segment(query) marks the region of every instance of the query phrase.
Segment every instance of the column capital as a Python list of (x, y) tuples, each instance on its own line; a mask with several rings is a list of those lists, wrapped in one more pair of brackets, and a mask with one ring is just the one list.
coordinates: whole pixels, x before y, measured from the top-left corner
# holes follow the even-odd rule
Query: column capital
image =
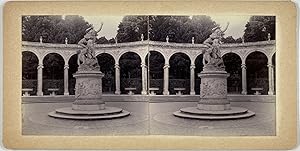
[(267, 67), (272, 68), (275, 66), (271, 64), (267, 64)]
[(168, 65), (170, 64), (165, 64), (163, 68), (164, 69), (171, 67)]
[(145, 63), (141, 63), (141, 67), (144, 68), (142, 67), (147, 67)]
[(39, 64), (37, 68), (37, 69), (41, 69), (44, 68), (43, 64)]
[(195, 69), (197, 67), (194, 65), (190, 65), (190, 69)]
[(119, 69), (120, 68), (119, 64), (115, 64), (114, 67), (114, 68), (118, 68)]
[(64, 69), (69, 69), (69, 65), (65, 64), (67, 65), (64, 65)]
[(241, 64), (241, 68), (246, 69), (246, 64)]

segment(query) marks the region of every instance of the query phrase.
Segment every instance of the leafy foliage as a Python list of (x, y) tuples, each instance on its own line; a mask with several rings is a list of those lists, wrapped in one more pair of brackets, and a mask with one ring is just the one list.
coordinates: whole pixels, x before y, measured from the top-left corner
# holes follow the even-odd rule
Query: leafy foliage
[(275, 16), (251, 16), (249, 22), (244, 26), (246, 27), (244, 35), (245, 42), (266, 41), (268, 38), (268, 33), (270, 33), (271, 39), (271, 40), (275, 40)]
[(65, 42), (65, 38), (68, 38), (68, 43), (72, 44), (76, 43), (83, 37), (85, 33), (87, 28), (92, 27), (89, 23), (85, 21), (83, 17), (76, 15), (65, 16), (63, 20), (62, 16), (56, 15), (52, 15), (50, 16), (22, 16), (22, 40), (24, 41), (28, 41), (37, 42), (40, 40), (40, 36), (42, 36), (43, 40), (43, 42), (52, 43), (63, 43)]
[(231, 36), (229, 36), (225, 38), (222, 38), (222, 42), (227, 43), (236, 43), (236, 40)]
[(121, 78), (140, 78), (141, 76), (141, 69), (140, 64), (141, 66), (141, 60), (138, 54), (137, 54), (133, 52), (128, 52), (124, 54), (123, 54), (119, 61), (120, 68), (121, 74)]
[(146, 60), (147, 66), (149, 66), (150, 69), (150, 75), (149, 73), (150, 77), (148, 78), (153, 79), (162, 79), (163, 77), (163, 68), (165, 61), (164, 57), (159, 52), (153, 51), (149, 51), (151, 52), (147, 54), (150, 54), (150, 58), (149, 59), (150, 65), (149, 65), (148, 60), (149, 55), (146, 56)]
[(46, 55), (43, 61), (44, 66), (43, 71), (43, 78), (46, 79), (63, 79), (64, 73), (64, 60), (59, 54), (53, 53), (49, 53), (51, 54)]
[(22, 79), (36, 79), (37, 77), (37, 73), (38, 59), (32, 52), (22, 52)]
[(115, 43), (115, 39), (114, 38), (108, 39), (110, 40), (106, 39), (106, 38), (104, 35), (103, 37), (97, 38), (96, 41), (97, 44), (114, 44)]
[(122, 20), (118, 27), (119, 28), (117, 32), (117, 41), (121, 43), (124, 42), (130, 42), (137, 41), (141, 40), (141, 34), (145, 35), (144, 36), (144, 39), (147, 39), (148, 23), (148, 16), (125, 16)]
[[(166, 37), (169, 36), (169, 42), (186, 43), (191, 43), (192, 37), (196, 38), (195, 39), (195, 43), (202, 43), (212, 32), (212, 28), (219, 26), (208, 16), (194, 16), (191, 18), (188, 16), (125, 16), (119, 26), (118, 32), (117, 36), (118, 42), (128, 42), (137, 41), (141, 40), (141, 34), (143, 34), (145, 39), (147, 39), (147, 32), (149, 28), (149, 36), (150, 40), (155, 41), (166, 41)], [(149, 20), (149, 27), (148, 26), (148, 18)]]
[(183, 53), (177, 53), (173, 55), (172, 56), (170, 59), (170, 72), (169, 70), (170, 75), (170, 79), (189, 79), (190, 75), (190, 66), (191, 62), (188, 56)]

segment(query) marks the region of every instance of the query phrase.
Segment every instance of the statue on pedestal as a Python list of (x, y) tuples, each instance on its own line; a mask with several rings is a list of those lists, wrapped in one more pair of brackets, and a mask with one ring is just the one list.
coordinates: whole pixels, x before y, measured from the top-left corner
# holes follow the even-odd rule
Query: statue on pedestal
[(227, 23), (226, 29), (222, 31), (219, 26), (213, 29), (213, 33), (202, 43), (208, 47), (203, 54), (203, 70), (197, 75), (201, 78), (200, 91), (200, 98), (197, 107), (190, 107), (182, 108), (178, 111), (174, 112), (173, 115), (184, 118), (202, 119), (209, 120), (215, 120), (234, 119), (245, 118), (250, 117), (255, 115), (255, 113), (245, 108), (239, 107), (232, 107), (229, 100), (227, 98), (227, 79), (229, 75), (225, 70), (225, 66), (222, 57), (221, 58), (220, 45), (222, 44), (221, 40), (224, 34), (228, 27), (229, 23)]
[(109, 119), (117, 118), (127, 116), (131, 113), (120, 108), (114, 107), (107, 107), (102, 97), (102, 79), (104, 75), (100, 70), (99, 64), (95, 54), (94, 45), (97, 35), (100, 31), (103, 25), (102, 22), (100, 29), (96, 32), (92, 26), (78, 43), (79, 45), (83, 47), (78, 53), (78, 58), (77, 62), (79, 66), (77, 72), (72, 75), (76, 79), (75, 90), (75, 100), (72, 104), (72, 107), (59, 108), (51, 112), (47, 114), (52, 117), (59, 118), (81, 120)]

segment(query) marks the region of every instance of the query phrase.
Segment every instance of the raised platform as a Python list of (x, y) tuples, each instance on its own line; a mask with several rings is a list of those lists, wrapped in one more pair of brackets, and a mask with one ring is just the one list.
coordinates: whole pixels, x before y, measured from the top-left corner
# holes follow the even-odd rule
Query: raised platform
[(178, 117), (196, 119), (213, 120), (217, 120), (236, 119), (247, 118), (255, 115), (255, 113), (245, 108), (237, 107), (232, 107), (228, 110), (213, 111), (205, 110), (201, 110), (196, 107), (186, 107), (188, 108), (183, 108), (178, 111), (177, 111), (172, 114)]
[(120, 108), (112, 107), (104, 107), (106, 108), (102, 110), (86, 111), (78, 110), (74, 110), (70, 107), (65, 107), (67, 108), (60, 108), (55, 110), (55, 111), (48, 113), (49, 116), (56, 118), (70, 119), (77, 120), (87, 120), (106, 119), (111, 119), (123, 117), (130, 115), (130, 112), (124, 110)]

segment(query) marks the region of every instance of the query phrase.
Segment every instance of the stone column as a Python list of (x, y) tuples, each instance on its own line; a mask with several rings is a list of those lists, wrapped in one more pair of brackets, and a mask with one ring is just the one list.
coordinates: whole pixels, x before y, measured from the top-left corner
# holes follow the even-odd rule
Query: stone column
[(190, 95), (195, 95), (195, 89), (194, 91), (195, 85), (195, 76), (194, 72), (195, 66), (194, 64), (191, 64), (190, 69)]
[(164, 70), (164, 86), (163, 95), (169, 95), (168, 87), (169, 85), (169, 66), (170, 68), (169, 64), (165, 64), (163, 68)]
[(147, 67), (145, 63), (143, 62), (141, 63), (142, 73), (142, 90), (141, 94), (144, 95), (148, 94), (147, 93)]
[(268, 63), (268, 67), (269, 79), (269, 88), (268, 95), (274, 95), (274, 65), (273, 67), (272, 63)]
[(39, 64), (37, 68), (38, 72), (37, 78), (38, 76), (37, 80), (38, 78), (37, 85), (37, 95), (39, 96), (43, 96), (42, 86), (43, 82), (43, 68), (44, 68), (43, 64)]
[(116, 94), (120, 95), (121, 91), (120, 93), (120, 68), (119, 64), (115, 64), (115, 81), (116, 89), (115, 94)]
[(246, 69), (246, 64), (242, 64), (241, 66), (242, 70), (242, 94), (245, 95), (247, 94), (247, 84)]
[(68, 79), (69, 80), (68, 76), (68, 72), (69, 66), (68, 64), (65, 64), (64, 69), (64, 95), (69, 95), (68, 86), (68, 81), (69, 83)]

